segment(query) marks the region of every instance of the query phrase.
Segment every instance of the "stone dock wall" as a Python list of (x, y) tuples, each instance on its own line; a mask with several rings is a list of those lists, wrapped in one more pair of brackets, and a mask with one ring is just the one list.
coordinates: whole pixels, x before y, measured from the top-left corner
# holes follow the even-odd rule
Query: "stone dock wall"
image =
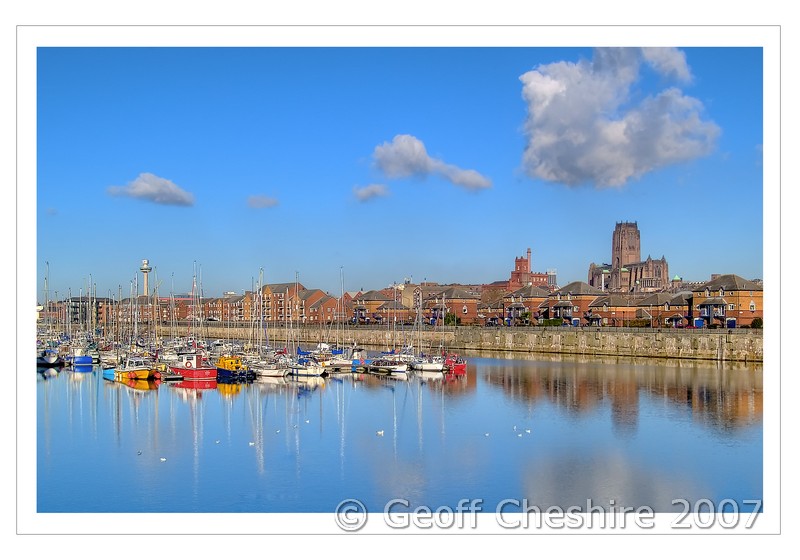
[[(642, 329), (581, 327), (527, 327), (523, 328), (495, 327), (450, 327), (435, 329), (427, 328), (419, 332), (411, 328), (388, 330), (385, 327), (346, 327), (339, 334), (339, 340), (345, 344), (355, 344), (377, 349), (387, 349), (409, 343), (422, 350), (436, 349), (441, 345), (458, 352), (487, 351), (566, 354), (585, 356), (611, 356), (649, 358), (670, 358), (746, 362), (763, 362), (763, 331), (759, 329)], [(326, 327), (305, 326), (294, 331), (294, 339), (304, 345), (336, 341), (336, 331)], [(252, 328), (227, 328), (221, 325), (207, 326), (206, 336), (210, 338), (236, 338), (242, 340), (253, 340)], [(273, 346), (285, 345), (287, 334), (285, 327), (268, 327), (267, 333)]]

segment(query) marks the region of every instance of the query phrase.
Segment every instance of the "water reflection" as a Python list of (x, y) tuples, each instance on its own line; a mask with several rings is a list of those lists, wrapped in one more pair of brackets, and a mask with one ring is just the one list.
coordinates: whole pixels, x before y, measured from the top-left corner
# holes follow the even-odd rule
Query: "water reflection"
[[(490, 360), (479, 369), (488, 384), (502, 389), (506, 395), (531, 405), (540, 402), (546, 402), (574, 417), (586, 416), (606, 405), (610, 406), (614, 429), (621, 435), (635, 433), (638, 424), (642, 399), (660, 400), (667, 407), (690, 410), (693, 420), (703, 426), (724, 432), (761, 423), (763, 411), (763, 369), (755, 366), (722, 367), (703, 363), (685, 361), (671, 364), (621, 362), (617, 360), (534, 361), (517, 359), (498, 361)], [(612, 363), (614, 367), (610, 368), (603, 361)]]
[[(466, 376), (415, 375), (399, 378), (360, 373), (339, 373), (329, 377), (261, 378), (245, 383), (120, 381), (105, 377), (102, 370), (37, 371), (40, 511), (279, 512), (329, 511), (344, 498), (357, 496), (374, 511), (396, 497), (418, 504), (455, 506), (461, 498), (484, 497), (489, 507), (506, 498), (526, 498), (537, 505), (582, 505), (588, 497), (598, 502), (665, 507), (676, 497), (752, 499), (761, 496), (762, 371), (759, 367), (679, 362), (529, 358), (471, 357)], [(148, 483), (119, 487), (118, 478), (126, 475)]]

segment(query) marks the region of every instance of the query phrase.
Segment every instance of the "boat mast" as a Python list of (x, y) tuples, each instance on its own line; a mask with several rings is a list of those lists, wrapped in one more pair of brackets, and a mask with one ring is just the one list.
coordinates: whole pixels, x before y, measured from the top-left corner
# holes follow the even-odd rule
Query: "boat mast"
[(139, 302), (138, 283), (138, 275), (135, 275), (134, 282), (134, 296), (133, 300), (135, 303), (134, 315), (133, 336), (133, 342), (138, 345), (138, 327), (140, 316)]
[(44, 281), (44, 292), (45, 302), (44, 306), (45, 314), (45, 330), (48, 341), (48, 344), (51, 337), (51, 332), (49, 296), (48, 280), (49, 272), (49, 261), (46, 261), (46, 269)]
[(336, 342), (337, 346), (341, 348), (343, 346), (344, 342), (342, 334), (342, 319), (344, 315), (344, 300), (343, 271), (343, 266), (340, 266), (340, 296), (338, 305), (337, 320), (337, 331)]
[(259, 271), (258, 292), (258, 298), (259, 306), (258, 304), (259, 322), (259, 331), (257, 339), (258, 349), (258, 355), (260, 358), (263, 354), (263, 350), (264, 342), (261, 335), (265, 333), (264, 329), (263, 318), (264, 314), (263, 307), (263, 267), (260, 267)]
[(121, 316), (122, 306), (121, 287), (121, 283), (118, 286), (118, 294), (115, 317), (115, 340), (116, 352), (117, 364), (121, 363), (120, 362), (120, 357), (121, 341), (120, 330)]
[(196, 307), (196, 260), (193, 263), (193, 275), (191, 297), (191, 319), (189, 322), (187, 330), (187, 338), (191, 337), (192, 329), (194, 323), (196, 319), (197, 310)]
[(171, 282), (169, 302), (168, 308), (169, 310), (169, 323), (170, 337), (172, 340), (171, 344), (174, 343), (175, 334), (174, 315), (174, 271), (171, 275)]
[(154, 342), (156, 349), (159, 347), (159, 329), (161, 316), (158, 294), (158, 289), (160, 285), (157, 274), (157, 267), (153, 269), (154, 275), (155, 285), (153, 293), (151, 308), (151, 313), (153, 320), (153, 327)]

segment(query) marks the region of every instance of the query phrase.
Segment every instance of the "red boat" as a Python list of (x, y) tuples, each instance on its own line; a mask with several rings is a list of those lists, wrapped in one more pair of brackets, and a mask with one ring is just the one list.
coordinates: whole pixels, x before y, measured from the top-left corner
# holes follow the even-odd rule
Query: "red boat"
[(456, 354), (448, 354), (445, 359), (444, 364), (444, 368), (447, 373), (457, 375), (466, 375), (466, 362), (463, 358)]
[(216, 381), (217, 377), (217, 370), (216, 366), (209, 362), (209, 360), (200, 354), (195, 353), (189, 354), (179, 354), (177, 362), (169, 366), (170, 371), (176, 375), (180, 375), (184, 380), (191, 381), (201, 381), (212, 380)]

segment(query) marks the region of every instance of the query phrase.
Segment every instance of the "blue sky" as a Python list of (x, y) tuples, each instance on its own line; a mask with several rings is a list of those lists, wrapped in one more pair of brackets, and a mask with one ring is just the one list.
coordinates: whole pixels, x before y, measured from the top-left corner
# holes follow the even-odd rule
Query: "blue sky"
[(612, 49), (537, 47), (372, 47), (160, 48), (46, 47), (37, 51), (36, 237), (37, 297), (42, 299), (46, 261), (49, 265), (49, 297), (77, 294), (91, 279), (101, 297), (128, 291), (143, 258), (155, 268), (162, 295), (189, 291), (196, 263), (206, 296), (250, 289), (263, 267), (265, 283), (294, 282), (339, 294), (341, 273), (345, 290), (381, 288), (403, 280), (478, 283), (507, 279), (517, 257), (531, 247), (534, 271), (557, 270), (559, 284), (586, 279), (589, 264), (610, 261), (611, 235), (617, 221), (637, 221), (641, 232), (642, 258), (666, 256), (672, 275), (703, 282), (714, 273), (734, 273), (747, 278), (763, 278), (763, 175), (762, 48), (755, 47)]

